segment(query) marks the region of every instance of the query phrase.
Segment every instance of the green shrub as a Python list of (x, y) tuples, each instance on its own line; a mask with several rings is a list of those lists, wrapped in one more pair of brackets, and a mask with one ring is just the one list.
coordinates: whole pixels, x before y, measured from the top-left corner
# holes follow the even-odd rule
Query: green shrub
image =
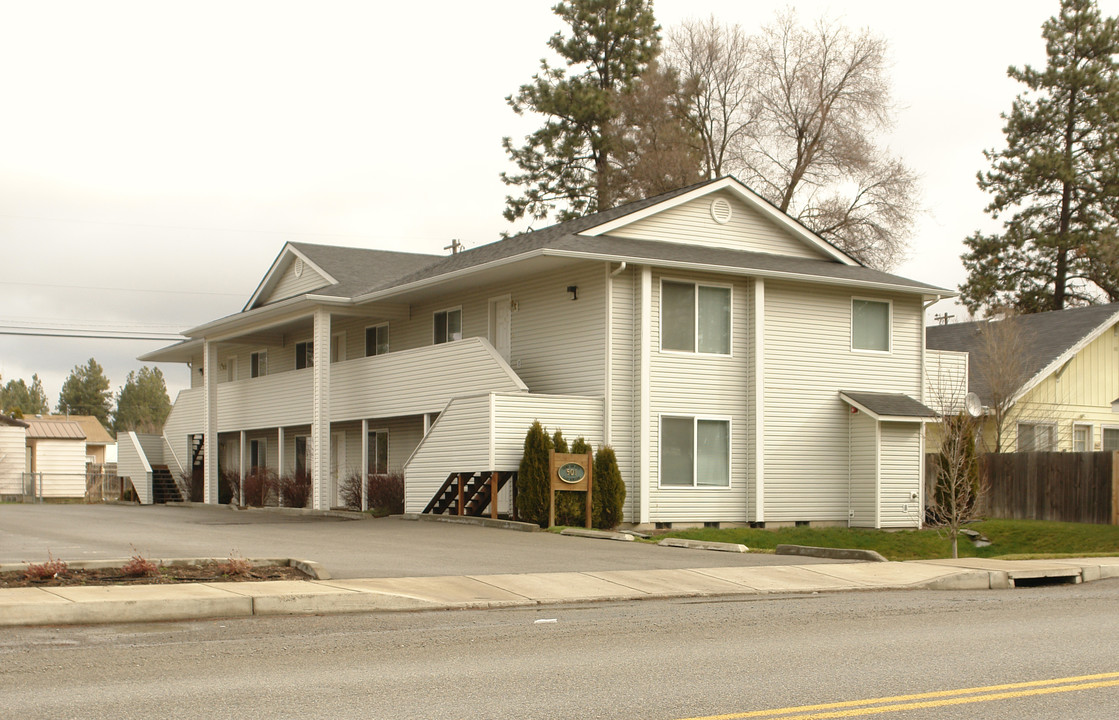
[(592, 521), (594, 528), (607, 529), (615, 527), (622, 521), (626, 490), (618, 465), (614, 450), (609, 446), (601, 446), (595, 456), (593, 472), (592, 499)]
[(591, 447), (581, 435), (572, 443), (570, 451), (573, 454), (586, 454), (591, 451)]
[(522, 521), (535, 523), (546, 528), (548, 520), (548, 503), (549, 481), (548, 474), (549, 452), (553, 447), (553, 442), (539, 421), (534, 421), (525, 438), (523, 455), (519, 468), (517, 481), (517, 508), (518, 518)]
[(567, 441), (563, 438), (562, 430), (557, 429), (552, 437), (552, 446), (556, 453), (568, 453), (569, 451)]

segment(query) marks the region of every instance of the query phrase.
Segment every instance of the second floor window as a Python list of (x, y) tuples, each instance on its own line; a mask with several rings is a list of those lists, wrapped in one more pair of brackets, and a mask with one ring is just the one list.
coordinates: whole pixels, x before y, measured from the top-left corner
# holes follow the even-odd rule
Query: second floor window
[(661, 300), (661, 349), (671, 351), (729, 355), (731, 351), (731, 291), (729, 287), (706, 286), (690, 282), (662, 281)]
[(255, 378), (267, 375), (267, 355), (266, 351), (252, 352), (250, 358), (250, 377)]
[(461, 309), (456, 309), (436, 312), (434, 315), (434, 343), (437, 344), (460, 340), (462, 338), (461, 319)]
[(295, 366), (297, 370), (314, 366), (314, 346), (313, 341), (297, 342), (295, 348)]

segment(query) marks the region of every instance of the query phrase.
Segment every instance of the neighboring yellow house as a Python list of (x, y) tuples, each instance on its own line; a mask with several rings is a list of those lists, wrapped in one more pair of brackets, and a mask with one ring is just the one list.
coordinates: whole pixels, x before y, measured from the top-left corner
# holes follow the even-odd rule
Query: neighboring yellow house
[[(982, 428), (982, 439), (987, 450), (995, 449), (995, 423), (990, 414), (1002, 366), (1016, 378), (1002, 394), (1012, 400), (1004, 418), (1000, 445), (1002, 451), (1072, 451), (1119, 450), (1119, 303), (1020, 316), (1003, 321), (979, 321), (926, 328), (928, 350), (968, 352), (968, 389), (978, 395), (988, 417)], [(1002, 334), (1015, 339), (994, 352), (984, 334), (998, 323), (1015, 323), (1014, 332)]]

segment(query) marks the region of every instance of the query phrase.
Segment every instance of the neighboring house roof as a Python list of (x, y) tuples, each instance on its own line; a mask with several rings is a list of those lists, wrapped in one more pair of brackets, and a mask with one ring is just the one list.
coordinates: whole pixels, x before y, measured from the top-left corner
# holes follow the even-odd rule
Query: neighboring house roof
[[(1016, 316), (1012, 320), (1018, 324), (1024, 339), (1024, 376), (1028, 378), (1015, 394), (1015, 400), (1057, 369), (1119, 320), (1119, 302), (1063, 310)], [(928, 349), (970, 352), (974, 356), (982, 345), (981, 329), (989, 323), (1003, 321), (978, 321), (926, 327), (926, 345)], [(976, 393), (986, 406), (992, 403), (991, 392), (978, 369), (978, 363), (973, 360), (969, 365), (969, 390)]]
[(28, 423), (18, 419), (0, 414), (0, 425), (28, 428)]
[(876, 420), (900, 422), (905, 421), (919, 422), (929, 420), (936, 417), (936, 412), (914, 399), (904, 394), (855, 391), (840, 390), (840, 397), (854, 407), (866, 413)]
[(46, 422), (75, 422), (79, 424), (84, 433), (87, 445), (108, 445), (116, 442), (96, 416), (60, 415), (45, 415), (34, 419)]
[(28, 420), (27, 439), (64, 439), (85, 440), (86, 436), (79, 423), (71, 421), (56, 421), (37, 419)]

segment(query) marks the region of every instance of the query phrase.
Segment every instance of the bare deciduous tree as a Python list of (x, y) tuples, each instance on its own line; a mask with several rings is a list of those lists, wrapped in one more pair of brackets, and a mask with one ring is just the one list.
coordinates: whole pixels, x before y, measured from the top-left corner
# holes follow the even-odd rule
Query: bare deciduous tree
[(755, 118), (757, 105), (751, 86), (750, 68), (751, 58), (751, 40), (739, 25), (722, 25), (712, 16), (705, 21), (687, 20), (670, 32), (665, 49), (666, 63), (679, 73), (682, 82), (681, 95), (686, 112), (687, 125), (699, 142), (704, 171), (710, 179), (731, 171), (734, 158), (740, 156), (748, 144), (748, 134)]
[(809, 27), (800, 24), (793, 10), (782, 13), (756, 36), (746, 37), (737, 26), (720, 27), (714, 20), (686, 25), (671, 35), (668, 58), (684, 80), (693, 126), (703, 143), (706, 167), (713, 174), (734, 173), (773, 204), (865, 264), (888, 269), (903, 257), (917, 206), (917, 177), (906, 165), (879, 146), (874, 137), (889, 127), (893, 116), (887, 72), (886, 41), (865, 29), (854, 33), (839, 23), (822, 19)]
[(978, 347), (971, 360), (976, 385), (983, 390), (983, 399), (994, 426), (993, 452), (1004, 452), (1003, 439), (1009, 423), (1024, 412), (1024, 408), (1015, 406), (1018, 393), (1029, 378), (1029, 369), (1027, 363), (1028, 351), (1034, 340), (1014, 314), (1004, 311), (1002, 319), (979, 324), (977, 330), (979, 337)]

